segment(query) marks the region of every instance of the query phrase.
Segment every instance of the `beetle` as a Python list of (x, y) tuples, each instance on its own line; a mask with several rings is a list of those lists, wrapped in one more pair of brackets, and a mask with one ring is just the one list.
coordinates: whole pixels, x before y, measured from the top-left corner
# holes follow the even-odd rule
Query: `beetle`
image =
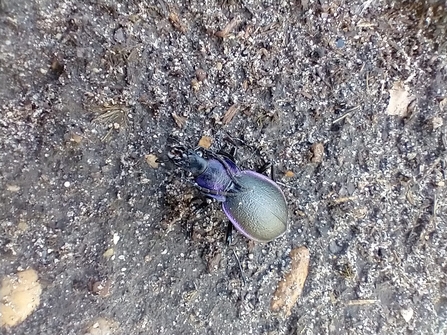
[(287, 229), (288, 211), (286, 200), (284, 194), (278, 185), (271, 179), (266, 176), (254, 171), (241, 169), (236, 165), (232, 156), (221, 152), (217, 153), (202, 148), (192, 149), (179, 145), (171, 146), (168, 156), (176, 165), (191, 173), (194, 179), (193, 185), (207, 196), (213, 198), (222, 203), (222, 209), (233, 225), (238, 231), (248, 238), (260, 242), (268, 242), (284, 234)]

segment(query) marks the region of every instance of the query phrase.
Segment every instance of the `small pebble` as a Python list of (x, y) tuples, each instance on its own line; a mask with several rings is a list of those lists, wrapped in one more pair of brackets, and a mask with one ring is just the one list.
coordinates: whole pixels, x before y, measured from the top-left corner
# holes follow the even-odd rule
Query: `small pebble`
[(338, 38), (336, 41), (336, 44), (337, 48), (343, 48), (345, 46), (345, 42), (342, 38)]
[(120, 238), (120, 236), (116, 233), (114, 233), (113, 236), (113, 244), (115, 245), (119, 242)]
[(412, 308), (411, 307), (407, 309), (401, 309), (401, 311), (400, 311), (402, 316), (406, 322), (409, 322), (413, 316), (414, 313)]

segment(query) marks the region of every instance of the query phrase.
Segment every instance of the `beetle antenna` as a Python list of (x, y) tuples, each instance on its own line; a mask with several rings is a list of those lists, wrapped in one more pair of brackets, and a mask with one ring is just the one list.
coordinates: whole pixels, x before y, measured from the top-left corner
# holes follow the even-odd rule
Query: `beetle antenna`
[(238, 265), (241, 275), (241, 276), (243, 283), (244, 287), (246, 284), (246, 282), (243, 270), (242, 269), (241, 264), (237, 255), (235, 251), (234, 250), (233, 248), (232, 250)]

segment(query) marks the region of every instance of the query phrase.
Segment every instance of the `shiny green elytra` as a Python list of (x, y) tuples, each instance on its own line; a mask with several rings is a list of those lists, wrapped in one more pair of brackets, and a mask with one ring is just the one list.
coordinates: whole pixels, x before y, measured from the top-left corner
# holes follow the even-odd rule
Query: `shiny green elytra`
[(239, 232), (247, 237), (256, 241), (266, 242), (272, 240), (281, 235), (286, 231), (287, 227), (288, 212), (285, 198), (283, 193), (277, 184), (270, 179), (263, 175), (253, 171), (245, 170), (236, 175), (236, 180), (244, 191), (238, 192), (233, 196), (227, 196), (222, 205), (224, 212)]

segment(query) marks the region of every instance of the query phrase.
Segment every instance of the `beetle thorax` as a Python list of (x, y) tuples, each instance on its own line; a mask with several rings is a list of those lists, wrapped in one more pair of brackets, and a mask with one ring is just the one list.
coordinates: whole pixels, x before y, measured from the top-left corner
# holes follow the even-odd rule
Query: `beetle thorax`
[(231, 187), (232, 183), (231, 172), (226, 170), (225, 166), (222, 163), (215, 159), (210, 159), (205, 170), (201, 174), (196, 177), (196, 181), (198, 185), (209, 190), (219, 192), (223, 192), (228, 191)]

